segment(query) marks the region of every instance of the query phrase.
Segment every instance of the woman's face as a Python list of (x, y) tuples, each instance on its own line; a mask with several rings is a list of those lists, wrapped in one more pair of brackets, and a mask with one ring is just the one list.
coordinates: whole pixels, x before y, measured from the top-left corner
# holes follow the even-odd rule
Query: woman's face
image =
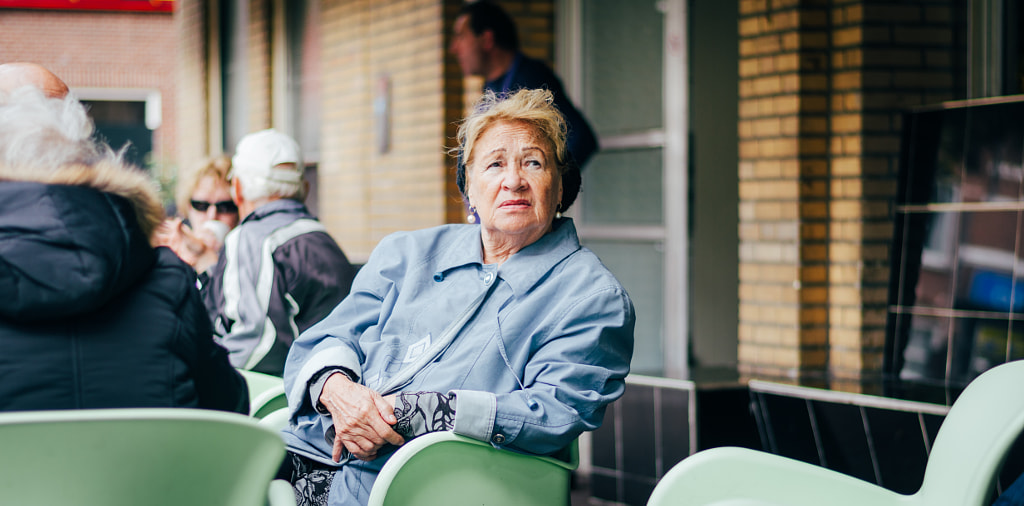
[[(213, 176), (205, 176), (199, 180), (197, 186), (192, 194), (190, 207), (187, 214), (193, 229), (198, 229), (208, 220), (215, 219), (225, 223), (229, 228), (233, 228), (239, 223), (239, 217), (237, 209), (232, 201), (228, 183)], [(197, 210), (197, 206), (207, 208), (203, 211)]]
[(490, 125), (476, 141), (467, 168), (467, 194), (470, 204), (476, 208), (484, 234), (490, 234), (491, 238), (524, 246), (536, 241), (549, 230), (561, 198), (561, 178), (555, 163), (553, 143), (527, 123), (503, 121)]

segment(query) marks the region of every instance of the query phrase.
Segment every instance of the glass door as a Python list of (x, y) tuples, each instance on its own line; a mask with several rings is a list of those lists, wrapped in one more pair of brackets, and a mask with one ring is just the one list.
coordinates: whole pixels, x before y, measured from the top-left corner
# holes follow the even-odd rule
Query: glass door
[(582, 193), (573, 213), (583, 243), (594, 251), (625, 285), (637, 309), (636, 337), (632, 371), (637, 374), (676, 377), (687, 377), (686, 251), (686, 230), (685, 35), (685, 1), (673, 1), (576, 0), (564, 2), (560, 10), (562, 28), (559, 59), (571, 99), (580, 107), (598, 134), (601, 149), (584, 168)]

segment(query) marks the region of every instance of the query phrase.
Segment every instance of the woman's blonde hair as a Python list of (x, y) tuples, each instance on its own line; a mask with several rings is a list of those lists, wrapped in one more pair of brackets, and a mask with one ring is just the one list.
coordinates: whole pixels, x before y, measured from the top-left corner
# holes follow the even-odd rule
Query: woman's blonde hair
[(195, 169), (186, 174), (185, 178), (178, 184), (177, 200), (178, 214), (184, 215), (191, 205), (190, 202), (192, 196), (201, 181), (207, 177), (211, 177), (228, 184), (228, 177), (231, 167), (231, 159), (224, 155), (217, 155), (202, 161)]
[[(504, 97), (488, 90), (475, 105), (473, 112), (460, 123), (457, 135), (458, 147), (450, 149), (450, 153), (458, 158), (457, 176), (456, 180), (460, 191), (465, 196), (466, 167), (471, 161), (475, 143), (488, 128), (499, 122), (505, 121), (526, 123), (535, 128), (541, 137), (550, 141), (554, 148), (555, 162), (559, 174), (564, 180), (568, 169), (568, 160), (566, 123), (562, 115), (554, 105), (552, 92), (545, 89), (523, 89)], [(578, 184), (574, 187), (563, 184), (563, 211), (573, 201), (578, 190)]]

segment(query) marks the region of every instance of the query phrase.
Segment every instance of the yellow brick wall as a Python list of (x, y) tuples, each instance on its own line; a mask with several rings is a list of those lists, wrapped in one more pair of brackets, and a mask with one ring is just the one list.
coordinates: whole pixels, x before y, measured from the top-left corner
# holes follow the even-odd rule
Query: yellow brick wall
[(834, 378), (841, 381), (877, 376), (883, 365), (892, 226), (892, 205), (896, 193), (902, 112), (911, 107), (954, 98), (952, 15), (954, 2), (913, 3), (890, 1), (886, 2), (835, 2), (831, 10), (833, 83), (830, 100), (832, 134), (830, 140), (833, 176), (830, 185), (831, 238), (829, 311), (830, 369)]
[[(329, 230), (353, 261), (364, 261), (380, 239), (391, 232), (464, 221), (465, 215), (455, 183), (454, 161), (447, 156), (445, 149), (454, 145), (457, 121), (464, 116), (466, 105), (479, 97), (480, 79), (464, 79), (454, 57), (447, 53), (453, 22), (462, 0), (401, 0), (385, 2), (366, 0), (319, 0), (322, 61), (321, 157), (318, 169), (319, 215)], [(182, 145), (183, 160), (194, 161), (206, 156), (210, 146), (196, 132), (207, 132), (206, 49), (201, 43), (208, 37), (204, 25), (210, 3), (202, 0), (182, 0), (178, 8), (178, 33), (186, 42), (179, 53), (179, 78), (188, 82), (182, 94), (189, 106), (182, 130), (190, 141)], [(247, 99), (249, 131), (270, 127), (272, 120), (272, 28), (272, 0), (248, 0)], [(554, 0), (502, 2), (517, 21), (525, 53), (552, 62)], [(390, 143), (388, 151), (379, 153), (377, 124), (373, 109), (377, 86), (384, 80), (389, 84), (390, 114)]]
[(208, 137), (204, 133), (208, 131), (207, 97), (207, 54), (206, 25), (207, 3), (200, 0), (178, 0), (175, 12), (175, 31), (178, 42), (176, 57), (176, 70), (178, 115), (177, 156), (179, 175), (205, 157), (209, 149)]
[(923, 4), (892, 1), (837, 0), (812, 2), (741, 0), (739, 77), (740, 281), (739, 363), (746, 374), (821, 381), (829, 378), (835, 387), (863, 390), (863, 378), (877, 378), (882, 368), (892, 226), (892, 202), (895, 197), (902, 113), (909, 107), (946, 100), (954, 97), (952, 0)]
[(827, 67), (827, 11), (822, 8), (770, 8), (766, 2), (741, 2), (739, 85), (740, 254), (739, 363), (745, 374), (777, 377), (823, 377), (827, 364), (827, 265), (828, 254), (827, 219), (828, 170)]
[[(554, 0), (505, 0), (498, 2), (512, 17), (517, 27), (521, 49), (525, 55), (545, 61), (553, 68), (554, 38)], [(449, 103), (449, 123), (459, 121), (481, 95), (483, 79), (479, 77), (463, 77), (457, 61), (446, 52), (445, 75), (450, 79), (446, 92)], [(445, 191), (449, 197), (446, 215), (448, 222), (461, 222), (465, 220), (466, 212), (456, 185), (454, 175), (454, 162), (449, 162), (450, 179)], [(463, 2), (456, 0), (446, 2), (446, 18), (444, 38), (445, 50), (449, 47), (452, 26), (458, 10)], [(454, 144), (456, 129), (453, 125), (447, 133), (448, 144)]]
[[(363, 262), (380, 239), (391, 232), (439, 225), (446, 222), (446, 191), (448, 164), (444, 150), (451, 106), (445, 93), (446, 71), (445, 3), (437, 1), (408, 0), (383, 3), (365, 0), (325, 0), (321, 5), (323, 57), (322, 157), (319, 169), (321, 218), (349, 256)], [(383, 78), (390, 82), (390, 150), (379, 153), (373, 106), (375, 88)]]
[[(249, 132), (257, 131), (271, 127), (271, 77), (272, 73), (271, 60), (271, 0), (249, 0), (249, 20), (247, 39), (246, 56), (248, 60), (246, 66), (246, 85), (248, 93), (248, 114)], [(229, 147), (229, 151), (233, 151), (233, 147)]]

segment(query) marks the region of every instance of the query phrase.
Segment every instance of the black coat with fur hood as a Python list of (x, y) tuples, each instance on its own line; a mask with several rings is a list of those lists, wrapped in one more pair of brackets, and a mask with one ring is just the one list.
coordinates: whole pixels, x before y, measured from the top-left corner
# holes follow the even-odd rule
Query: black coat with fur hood
[(149, 238), (164, 214), (150, 180), (139, 172), (113, 164), (63, 169), (41, 179), (30, 171), (0, 167), (0, 411), (121, 407), (196, 407), (244, 412), (249, 408), (245, 382), (229, 363), (225, 350), (213, 341), (209, 321), (195, 285), (195, 273), (168, 248), (151, 248)]

